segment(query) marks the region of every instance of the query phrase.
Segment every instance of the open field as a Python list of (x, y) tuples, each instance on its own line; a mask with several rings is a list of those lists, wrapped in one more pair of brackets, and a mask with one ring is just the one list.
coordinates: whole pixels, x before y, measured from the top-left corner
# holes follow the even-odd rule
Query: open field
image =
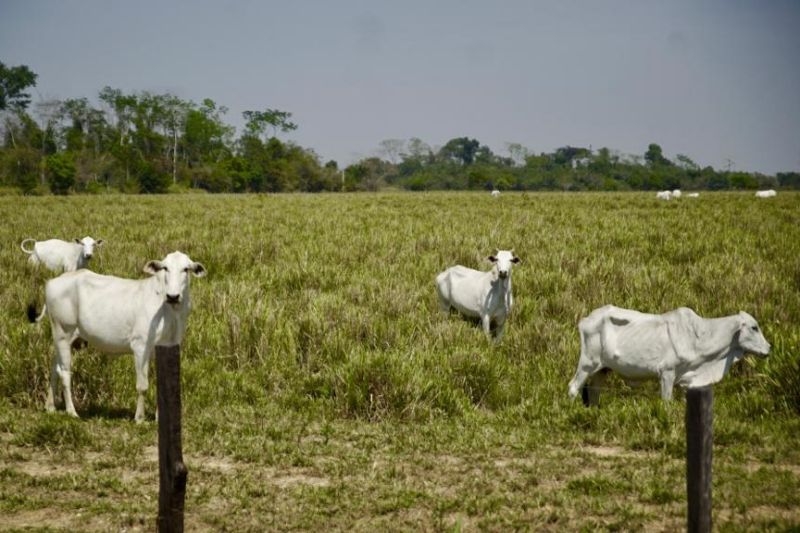
[[(82, 237), (87, 234), (108, 241), (93, 261), (95, 271), (138, 278), (145, 263), (178, 248), (206, 266), (210, 275), (192, 283), (193, 309), (183, 350), (184, 458), (189, 470), (186, 506), (187, 530), (551, 530), (606, 529), (682, 530), (685, 526), (684, 399), (664, 405), (654, 384), (633, 390), (612, 378), (598, 409), (586, 409), (565, 394), (580, 352), (576, 321), (606, 302), (654, 313), (685, 305), (710, 318), (746, 310), (758, 320), (774, 350), (767, 359), (746, 358), (715, 388), (714, 525), (723, 531), (800, 529), (800, 193), (780, 193), (775, 199), (755, 200), (750, 193), (703, 193), (700, 198), (658, 203), (651, 193), (504, 194), (495, 200), (482, 193), (389, 193), (373, 195), (112, 196), (52, 198), (0, 197), (0, 530), (151, 530), (157, 513), (158, 481), (153, 386), (145, 424), (133, 424), (136, 390), (131, 356), (109, 360), (90, 349), (77, 352), (72, 389), (81, 421), (43, 412), (51, 346), (49, 324), (30, 325), (25, 319), (26, 304), (41, 296), (43, 276), (32, 274), (18, 245), (23, 238)], [(499, 248), (513, 248), (523, 261), (513, 272), (515, 307), (502, 344), (491, 346), (475, 323), (439, 313), (433, 283), (435, 273), (455, 263), (487, 269), (483, 258)]]

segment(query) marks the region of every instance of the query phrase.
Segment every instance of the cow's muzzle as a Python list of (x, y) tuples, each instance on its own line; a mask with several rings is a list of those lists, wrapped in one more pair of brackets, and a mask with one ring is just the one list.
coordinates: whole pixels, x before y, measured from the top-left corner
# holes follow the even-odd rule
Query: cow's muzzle
[(166, 297), (166, 302), (170, 304), (176, 304), (180, 303), (180, 294), (174, 294), (176, 295), (171, 294), (167, 294)]
[(498, 275), (501, 279), (504, 279), (508, 277), (508, 272), (506, 271), (500, 271), (499, 270)]

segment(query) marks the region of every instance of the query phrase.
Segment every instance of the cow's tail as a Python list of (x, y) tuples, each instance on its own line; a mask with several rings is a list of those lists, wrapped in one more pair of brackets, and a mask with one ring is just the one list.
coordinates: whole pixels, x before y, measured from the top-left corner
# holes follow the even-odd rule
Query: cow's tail
[(34, 303), (30, 303), (27, 309), (27, 316), (30, 323), (38, 323), (43, 319), (46, 314), (47, 308), (46, 303), (45, 303), (41, 312), (37, 315), (36, 305)]
[(23, 252), (29, 255), (33, 253), (34, 249), (32, 248), (29, 250), (25, 248), (25, 244), (30, 241), (31, 242), (35, 244), (37, 240), (30, 238), (26, 238), (21, 242), (20, 247)]

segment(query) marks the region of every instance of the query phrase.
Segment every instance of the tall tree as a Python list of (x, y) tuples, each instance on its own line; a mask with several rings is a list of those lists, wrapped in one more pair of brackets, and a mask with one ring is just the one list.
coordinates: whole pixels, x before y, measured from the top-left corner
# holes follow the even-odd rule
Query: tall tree
[(54, 127), (58, 120), (62, 103), (61, 101), (55, 99), (43, 100), (37, 102), (35, 105), (36, 114), (41, 122), (41, 130), (43, 134), (41, 140), (40, 148), (41, 152), (40, 181), (43, 186), (45, 185), (46, 157), (55, 153), (57, 149)]
[(515, 166), (521, 166), (525, 164), (525, 161), (529, 154), (529, 150), (520, 143), (507, 143), (506, 148), (512, 161)]
[(123, 94), (121, 90), (106, 86), (100, 91), (99, 98), (106, 106), (114, 134), (113, 145), (110, 149), (113, 156), (124, 170), (124, 187), (129, 184), (131, 170), (135, 161), (135, 149), (130, 138), (130, 132), (132, 128), (133, 110), (136, 104), (136, 98)]
[(297, 129), (297, 125), (289, 120), (293, 113), (272, 109), (267, 109), (264, 111), (256, 111), (248, 110), (243, 112), (243, 116), (246, 121), (246, 130), (251, 134), (258, 137), (265, 135), (264, 142), (277, 135), (277, 131), (285, 132), (292, 131)]
[(0, 62), (0, 111), (4, 111), (8, 109), (15, 110), (22, 110), (26, 109), (30, 102), (30, 94), (24, 91), (28, 88), (35, 86), (37, 75), (25, 65), (21, 65), (14, 67), (7, 67), (4, 63)]
[(231, 151), (230, 147), (234, 129), (224, 123), (223, 116), (229, 110), (224, 106), (218, 106), (212, 99), (204, 99), (200, 106), (193, 105), (187, 112), (184, 136), (184, 141), (187, 153), (187, 158), (190, 164), (196, 166), (220, 161), (229, 155)]
[(440, 149), (439, 154), (443, 159), (455, 161), (464, 166), (472, 164), (478, 151), (480, 144), (476, 139), (470, 139), (465, 137), (451, 139)]
[[(15, 129), (19, 124), (13, 120), (15, 115), (18, 119), (30, 103), (30, 94), (24, 91), (30, 87), (35, 86), (37, 75), (24, 65), (13, 67), (8, 67), (0, 61), (0, 114), (5, 115), (3, 123), (12, 145), (16, 147)], [(2, 112), (9, 111), (10, 115)]]
[(401, 139), (385, 139), (380, 142), (378, 151), (379, 155), (388, 161), (393, 165), (396, 165), (405, 145), (405, 141)]
[(648, 148), (644, 156), (644, 158), (651, 167), (658, 166), (667, 166), (671, 164), (669, 160), (663, 156), (662, 148), (656, 143), (651, 143)]

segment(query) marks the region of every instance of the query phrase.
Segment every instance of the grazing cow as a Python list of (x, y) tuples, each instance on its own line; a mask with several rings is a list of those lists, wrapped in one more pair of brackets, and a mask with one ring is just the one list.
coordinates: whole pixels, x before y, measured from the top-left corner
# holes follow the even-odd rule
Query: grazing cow
[(499, 342), (502, 338), (505, 321), (511, 312), (513, 304), (511, 266), (521, 260), (511, 251), (498, 250), (497, 255), (488, 257), (494, 267), (486, 273), (459, 265), (451, 267), (437, 275), (436, 284), (441, 310), (446, 313), (452, 307), (466, 316), (480, 319), (486, 336), (491, 340), (491, 324), (495, 324), (495, 341)]
[(597, 309), (579, 322), (581, 351), (576, 373), (569, 385), (569, 396), (574, 398), (588, 379), (588, 392), (594, 403), (607, 371), (611, 370), (634, 382), (653, 377), (660, 379), (662, 399), (671, 400), (674, 383), (689, 388), (704, 386), (720, 381), (735, 362), (748, 352), (766, 357), (770, 350), (770, 345), (764, 337), (755, 319), (744, 311), (728, 317), (706, 319), (698, 316), (693, 310), (683, 307), (661, 315), (647, 314), (608, 305)]
[(692, 198), (697, 198), (701, 195), (697, 192), (692, 192), (694, 193), (689, 193), (688, 192), (687, 197)]
[[(169, 346), (181, 343), (190, 309), (189, 274), (202, 278), (207, 272), (202, 264), (193, 261), (186, 255), (178, 251), (168, 254), (162, 261), (148, 261), (143, 270), (152, 276), (138, 281), (97, 274), (88, 270), (66, 273), (47, 282), (45, 292), (47, 313), (50, 317), (55, 350), (46, 405), (47, 411), (54, 411), (54, 397), (56, 393), (56, 378), (60, 377), (64, 392), (65, 407), (68, 414), (77, 417), (71, 394), (71, 344), (81, 338), (104, 353), (117, 354), (134, 352), (138, 398), (135, 421), (144, 421), (149, 362), (157, 345)], [(29, 309), (29, 317), (36, 321), (41, 320), (45, 312), (36, 318), (35, 310)]]
[(494, 197), (499, 197), (501, 193), (500, 192), (499, 190), (495, 189), (491, 191), (491, 196)]
[(569, 396), (574, 398), (584, 383), (589, 379), (588, 391), (594, 404), (607, 372), (613, 370), (632, 382), (655, 377), (661, 381), (661, 397), (665, 400), (672, 400), (672, 388), (675, 383), (685, 388), (700, 387), (718, 382), (746, 352), (764, 356), (769, 354), (770, 346), (753, 317), (743, 311), (738, 314), (720, 318), (702, 318), (686, 306), (662, 315), (653, 315), (607, 305), (593, 311), (578, 323), (581, 339), (581, 353), (577, 371), (569, 386)]
[(656, 193), (656, 198), (661, 200), (665, 200), (669, 201), (672, 197), (672, 193), (669, 191), (660, 191)]
[(678, 199), (676, 198), (681, 198), (682, 193), (680, 189), (676, 189), (672, 191), (672, 197)]
[[(29, 254), (29, 262), (33, 265), (43, 264), (48, 269), (55, 272), (63, 271), (69, 272), (88, 267), (88, 261), (93, 257), (95, 246), (101, 246), (105, 242), (101, 239), (96, 241), (91, 237), (87, 236), (82, 239), (74, 239), (74, 243), (56, 239), (52, 239), (38, 242), (30, 238), (23, 240), (20, 247), (24, 253)], [(35, 243), (31, 249), (26, 249), (25, 245), (29, 242)]]
[(775, 197), (777, 193), (776, 192), (775, 190), (770, 189), (768, 190), (764, 190), (758, 191), (755, 193), (755, 197), (760, 198), (766, 198)]

